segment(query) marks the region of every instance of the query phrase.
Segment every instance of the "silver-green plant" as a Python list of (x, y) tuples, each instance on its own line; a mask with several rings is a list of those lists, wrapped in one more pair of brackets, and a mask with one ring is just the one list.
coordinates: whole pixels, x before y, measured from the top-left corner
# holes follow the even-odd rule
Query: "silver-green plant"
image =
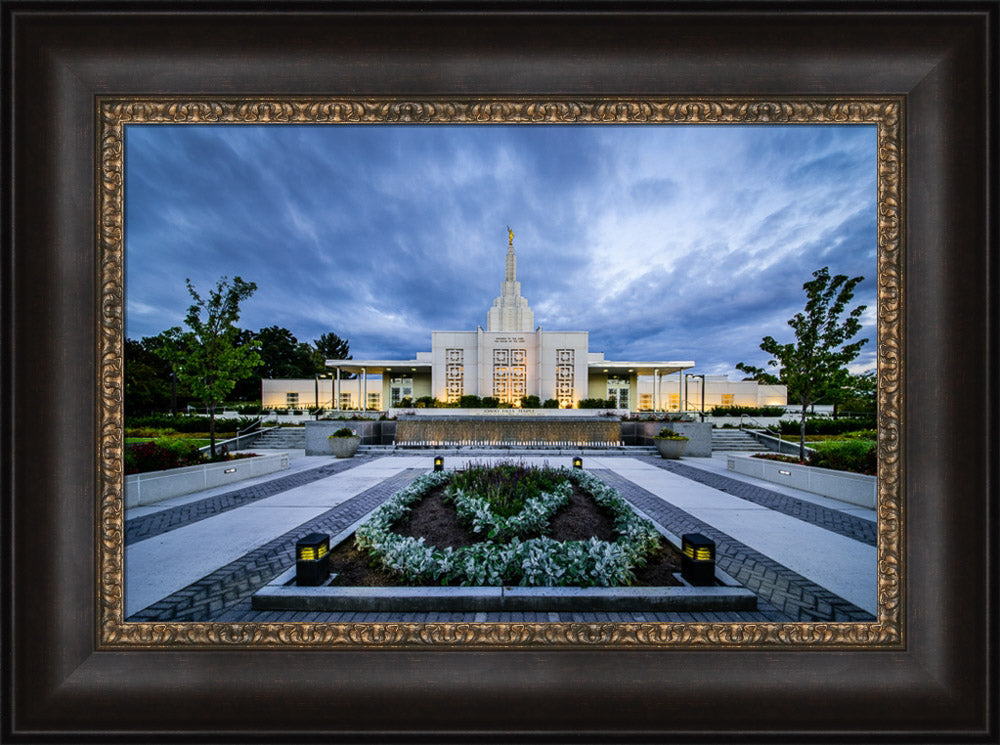
[(556, 541), (546, 536), (523, 540), (515, 534), (506, 542), (486, 540), (467, 547), (442, 549), (426, 545), (423, 538), (404, 537), (393, 531), (391, 526), (410, 511), (411, 506), (432, 489), (448, 480), (447, 472), (427, 474), (396, 494), (373, 514), (372, 518), (356, 530), (356, 545), (376, 559), (387, 569), (409, 582), (435, 582), (477, 586), (512, 584), (528, 586), (611, 586), (630, 584), (634, 579), (633, 569), (643, 564), (646, 557), (659, 546), (659, 535), (652, 523), (638, 516), (615, 490), (590, 474), (566, 471), (567, 482), (556, 488), (568, 497), (571, 479), (590, 492), (596, 501), (612, 513), (619, 538), (613, 543), (594, 538), (583, 541)]

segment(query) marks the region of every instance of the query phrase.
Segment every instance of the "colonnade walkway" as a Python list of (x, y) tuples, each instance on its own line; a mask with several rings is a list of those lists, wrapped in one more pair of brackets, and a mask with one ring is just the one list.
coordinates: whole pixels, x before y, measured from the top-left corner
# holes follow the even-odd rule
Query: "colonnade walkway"
[[(621, 492), (634, 506), (672, 533), (700, 532), (717, 542), (717, 565), (759, 596), (757, 611), (684, 613), (676, 612), (615, 613), (599, 612), (407, 613), (256, 611), (251, 606), (251, 594), (294, 563), (294, 541), (311, 532), (339, 534), (418, 476), (432, 469), (432, 454), (359, 457), (343, 460), (291, 451), (290, 468), (272, 475), (125, 511), (124, 603), (126, 621), (317, 622), (428, 622), (451, 621), (549, 622), (668, 621), (694, 622), (873, 621), (876, 613), (876, 512), (726, 471), (724, 457), (668, 460), (647, 456), (584, 454), (584, 468)], [(527, 463), (571, 466), (570, 456), (517, 458)], [(445, 467), (459, 467), (464, 459), (448, 455)], [(490, 461), (480, 455), (469, 460)]]

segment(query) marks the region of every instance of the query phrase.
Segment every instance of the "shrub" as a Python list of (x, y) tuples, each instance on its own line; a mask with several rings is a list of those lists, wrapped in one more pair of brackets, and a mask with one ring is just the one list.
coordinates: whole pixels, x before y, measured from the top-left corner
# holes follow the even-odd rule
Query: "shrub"
[(440, 405), (437, 399), (431, 396), (421, 396), (416, 399), (415, 404), (417, 408), (438, 408)]
[(546, 399), (542, 405), (542, 408), (549, 409), (556, 409), (560, 408), (559, 401), (556, 399), (548, 398), (550, 399)]
[(496, 397), (488, 396), (486, 397), (482, 397), (481, 402), (481, 408), (498, 408), (500, 405), (500, 400)]
[(358, 436), (356, 431), (346, 427), (342, 427), (331, 434), (327, 438), (341, 438), (354, 437)]
[(161, 470), (197, 464), (203, 461), (198, 446), (184, 439), (175, 439), (162, 438), (152, 441), (125, 446), (124, 457), (125, 473), (130, 474)]
[[(844, 419), (806, 418), (806, 434), (839, 434), (874, 427), (874, 420), (860, 419)], [(800, 420), (784, 420), (779, 421), (779, 427), (782, 434), (791, 435), (798, 435), (800, 431)]]
[(413, 401), (412, 397), (407, 396), (402, 398), (399, 402), (398, 406), (402, 408), (408, 408), (413, 407)]
[(528, 500), (536, 498), (544, 491), (551, 491), (564, 481), (565, 477), (557, 477), (553, 469), (527, 466), (522, 463), (499, 463), (493, 466), (472, 463), (463, 471), (455, 473), (448, 488), (451, 494), (461, 491), (473, 494), (487, 502), (494, 511), (504, 516), (510, 516), (518, 512)]
[[(147, 427), (164, 430), (169, 429), (179, 433), (193, 433), (208, 432), (210, 427), (209, 417), (197, 415), (193, 416), (183, 415), (155, 414), (142, 416), (126, 417), (125, 425), (127, 429)], [(236, 431), (243, 419), (224, 418), (216, 417), (216, 431)]]
[(654, 439), (669, 440), (679, 440), (688, 441), (690, 438), (665, 427), (660, 430), (658, 434), (654, 436)]
[(711, 416), (733, 416), (738, 417), (742, 415), (766, 417), (781, 417), (786, 413), (785, 408), (781, 406), (713, 406), (711, 409)]
[(535, 395), (522, 396), (520, 403), (522, 408), (540, 408), (542, 405), (539, 396)]
[(460, 408), (481, 408), (483, 404), (481, 399), (478, 395), (468, 394), (466, 395), (462, 395), (459, 399), (458, 404)]
[(871, 475), (875, 475), (877, 470), (877, 449), (875, 445), (864, 441), (845, 441), (839, 442), (826, 443), (817, 446), (817, 451), (809, 455), (809, 465)]
[(584, 409), (602, 409), (607, 408), (612, 409), (616, 408), (616, 403), (614, 399), (588, 398), (578, 400), (577, 408)]

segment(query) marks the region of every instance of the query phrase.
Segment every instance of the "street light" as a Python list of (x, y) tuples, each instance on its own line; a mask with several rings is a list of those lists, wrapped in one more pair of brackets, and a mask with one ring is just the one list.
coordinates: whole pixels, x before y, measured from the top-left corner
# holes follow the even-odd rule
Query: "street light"
[(327, 373), (322, 374), (315, 374), (315, 418), (318, 422), (319, 416), (319, 386), (318, 382), (321, 378), (325, 379), (331, 377), (331, 375)]
[(689, 374), (685, 374), (685, 409), (687, 409), (689, 401), (688, 392), (688, 379), (692, 377), (701, 379), (700, 413), (700, 420), (704, 422), (705, 415), (704, 411), (705, 407), (705, 374)]

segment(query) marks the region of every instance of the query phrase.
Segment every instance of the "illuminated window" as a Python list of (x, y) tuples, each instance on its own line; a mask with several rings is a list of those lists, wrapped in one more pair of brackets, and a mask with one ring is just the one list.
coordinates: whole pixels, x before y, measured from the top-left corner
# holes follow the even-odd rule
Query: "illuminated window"
[(342, 392), (340, 395), (340, 408), (344, 409), (348, 409), (352, 408), (352, 398), (351, 393), (347, 392)]
[(556, 396), (561, 408), (567, 408), (572, 406), (575, 392), (575, 349), (556, 349)]
[(676, 393), (669, 393), (668, 396), (668, 406), (670, 410), (679, 410), (680, 406), (680, 395)]
[(446, 352), (446, 393), (445, 397), (447, 402), (457, 402), (464, 393), (464, 350), (457, 348), (449, 348), (445, 350)]
[(372, 393), (368, 393), (367, 400), (367, 408), (376, 410), (380, 409), (381, 397), (381, 393), (376, 392)]
[(654, 403), (653, 398), (653, 394), (649, 393), (641, 393), (639, 399), (639, 410), (644, 411), (652, 411)]
[(729, 407), (734, 405), (734, 394), (721, 394), (721, 405)]
[(297, 407), (299, 404), (299, 396), (298, 392), (286, 392), (286, 405), (290, 407)]

